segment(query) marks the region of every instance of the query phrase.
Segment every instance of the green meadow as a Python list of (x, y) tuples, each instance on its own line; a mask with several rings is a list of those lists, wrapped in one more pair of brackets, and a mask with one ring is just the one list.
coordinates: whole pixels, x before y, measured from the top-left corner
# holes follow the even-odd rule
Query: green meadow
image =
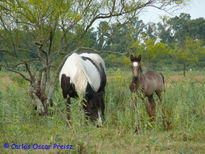
[[(4, 71), (0, 72), (0, 152), (3, 153), (118, 153), (187, 153), (205, 153), (205, 73), (196, 71), (188, 72), (185, 78), (178, 72), (162, 72), (165, 76), (166, 87), (162, 103), (155, 95), (155, 99), (157, 106), (156, 121), (151, 122), (145, 110), (144, 102), (138, 99), (136, 107), (131, 100), (132, 96), (128, 86), (131, 79), (131, 71), (118, 69), (107, 69), (107, 81), (105, 99), (105, 119), (103, 127), (97, 128), (91, 122), (86, 120), (84, 116), (84, 112), (81, 108), (80, 99), (73, 99), (71, 106), (71, 127), (67, 127), (65, 119), (62, 117), (66, 115), (65, 106), (65, 102), (63, 98), (59, 84), (56, 85), (55, 91), (52, 100), (55, 105), (49, 108), (49, 112), (47, 116), (39, 116), (39, 112), (33, 109), (34, 101), (28, 96), (28, 83), (15, 74)], [(50, 149), (33, 149), (33, 144), (44, 145), (52, 145)], [(11, 144), (27, 146), (31, 145), (30, 149), (11, 149)], [(60, 148), (65, 148), (66, 145), (72, 145), (71, 149), (52, 148), (54, 144), (59, 145), (65, 145)], [(5, 143), (9, 143), (9, 148), (3, 148)], [(138, 131), (135, 133), (136, 127)]]

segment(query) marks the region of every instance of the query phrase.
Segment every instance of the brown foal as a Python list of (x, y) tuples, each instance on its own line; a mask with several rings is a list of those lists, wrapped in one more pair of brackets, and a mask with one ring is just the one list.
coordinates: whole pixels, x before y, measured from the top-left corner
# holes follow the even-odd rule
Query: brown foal
[(145, 103), (146, 110), (149, 116), (152, 120), (152, 122), (155, 118), (156, 109), (156, 105), (153, 96), (154, 92), (156, 93), (160, 100), (161, 102), (161, 93), (163, 90), (165, 86), (164, 81), (164, 76), (160, 73), (152, 71), (147, 71), (147, 72), (143, 74), (142, 72), (141, 63), (141, 55), (140, 55), (137, 57), (136, 57), (132, 55), (131, 54), (130, 59), (132, 63), (132, 79), (130, 85), (130, 89), (132, 93), (136, 93), (139, 95), (142, 100), (144, 100), (145, 97), (147, 97), (149, 102), (150, 106), (149, 105)]

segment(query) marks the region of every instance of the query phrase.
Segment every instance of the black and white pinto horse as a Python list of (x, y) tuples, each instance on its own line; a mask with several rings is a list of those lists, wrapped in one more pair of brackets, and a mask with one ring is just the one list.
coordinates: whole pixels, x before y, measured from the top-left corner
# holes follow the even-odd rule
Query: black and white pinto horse
[(101, 126), (102, 124), (102, 118), (104, 118), (104, 107), (105, 109), (104, 101), (104, 97), (106, 81), (105, 64), (103, 60), (98, 54), (90, 53), (82, 53), (80, 54), (74, 53), (68, 57), (63, 66), (59, 77), (63, 95), (64, 98), (67, 99), (66, 107), (68, 116), (67, 114), (68, 121), (70, 118), (69, 114), (70, 110), (69, 108), (70, 102), (71, 104), (70, 98), (76, 98), (82, 96), (83, 96), (82, 104), (86, 114), (86, 118), (90, 118), (92, 122), (96, 122), (97, 126)]

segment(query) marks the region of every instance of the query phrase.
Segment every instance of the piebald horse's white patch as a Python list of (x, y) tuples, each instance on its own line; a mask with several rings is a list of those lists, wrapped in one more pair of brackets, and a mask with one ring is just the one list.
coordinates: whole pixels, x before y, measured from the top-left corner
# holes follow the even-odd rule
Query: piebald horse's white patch
[(138, 62), (133, 62), (133, 66), (136, 67), (138, 66)]
[(101, 64), (103, 65), (104, 71), (106, 71), (105, 64), (103, 60), (98, 54), (90, 53), (81, 53), (80, 56), (88, 57), (94, 61), (98, 66)]
[(100, 86), (101, 80), (100, 74), (99, 73), (96, 67), (88, 60), (83, 60), (81, 56), (89, 57), (95, 62), (98, 64), (102, 63), (103, 66), (105, 70), (105, 67), (104, 62), (101, 57), (96, 54), (90, 54), (86, 53), (80, 54), (73, 53), (72, 55), (68, 57), (64, 64), (64, 65), (61, 70), (59, 78), (61, 84), (61, 78), (62, 74), (64, 74), (69, 77), (70, 77), (70, 81), (75, 85), (76, 90), (78, 94), (83, 93), (85, 92), (88, 81), (89, 83), (95, 92), (97, 92)]

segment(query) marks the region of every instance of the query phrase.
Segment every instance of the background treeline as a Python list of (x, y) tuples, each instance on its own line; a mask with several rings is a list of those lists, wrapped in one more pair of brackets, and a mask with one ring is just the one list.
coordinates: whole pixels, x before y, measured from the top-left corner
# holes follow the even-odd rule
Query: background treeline
[[(92, 30), (89, 34), (88, 32), (86, 45), (97, 48), (98, 50), (103, 49), (122, 53), (125, 52), (129, 54), (142, 54), (145, 62), (149, 64), (152, 69), (165, 69), (166, 65), (169, 69), (178, 70), (183, 68), (186, 69), (186, 66), (193, 69), (204, 69), (205, 63), (205, 19), (203, 18), (191, 19), (191, 16), (189, 14), (181, 13), (180, 15), (172, 18), (162, 17), (162, 21), (157, 23), (150, 23), (146, 24), (141, 20), (134, 18), (130, 19), (129, 23), (124, 24), (116, 23), (110, 24), (106, 21), (100, 22), (99, 26), (98, 26), (96, 31)], [(105, 59), (108, 65), (117, 67), (122, 66), (122, 64), (129, 65), (129, 59), (125, 56), (120, 56), (109, 54)]]
[[(83, 28), (79, 25), (71, 32), (67, 33), (67, 42), (72, 41), (66, 50), (69, 52), (80, 46), (83, 47), (88, 47), (102, 51), (103, 50), (122, 53), (126, 53), (125, 55), (107, 54), (103, 55), (106, 61), (107, 67), (121, 67), (129, 65), (129, 54), (142, 54), (144, 62), (148, 64), (150, 69), (165, 69), (180, 70), (183, 68), (185, 74), (186, 67), (194, 69), (204, 69), (205, 63), (205, 19), (203, 18), (191, 19), (190, 14), (181, 13), (180, 15), (171, 18), (167, 17), (162, 17), (161, 22), (155, 23), (150, 23), (146, 24), (141, 20), (136, 17), (130, 19), (126, 22), (121, 23), (119, 22), (111, 23), (108, 21), (101, 21), (97, 27), (91, 27), (89, 29), (79, 44), (78, 40), (79, 34), (83, 32)], [(28, 33), (28, 27), (24, 27), (19, 29), (13, 29), (13, 33), (18, 33), (19, 41), (24, 41), (25, 39), (25, 46), (24, 50), (29, 47), (29, 41), (34, 42), (33, 36), (35, 32), (31, 30)], [(21, 50), (17, 51), (19, 56), (27, 56), (31, 58), (36, 58), (35, 53), (38, 48), (31, 45), (30, 50), (34, 51), (29, 53)], [(0, 39), (0, 48), (8, 47), (8, 42)], [(11, 57), (6, 58), (6, 54), (1, 53), (0, 63), (2, 61), (3, 57), (9, 61), (14, 60), (9, 58)], [(0, 31), (1, 35), (10, 35), (5, 29)], [(62, 31), (56, 29), (57, 33), (61, 36)], [(54, 38), (58, 40), (58, 37)], [(24, 42), (18, 44), (24, 44)]]

